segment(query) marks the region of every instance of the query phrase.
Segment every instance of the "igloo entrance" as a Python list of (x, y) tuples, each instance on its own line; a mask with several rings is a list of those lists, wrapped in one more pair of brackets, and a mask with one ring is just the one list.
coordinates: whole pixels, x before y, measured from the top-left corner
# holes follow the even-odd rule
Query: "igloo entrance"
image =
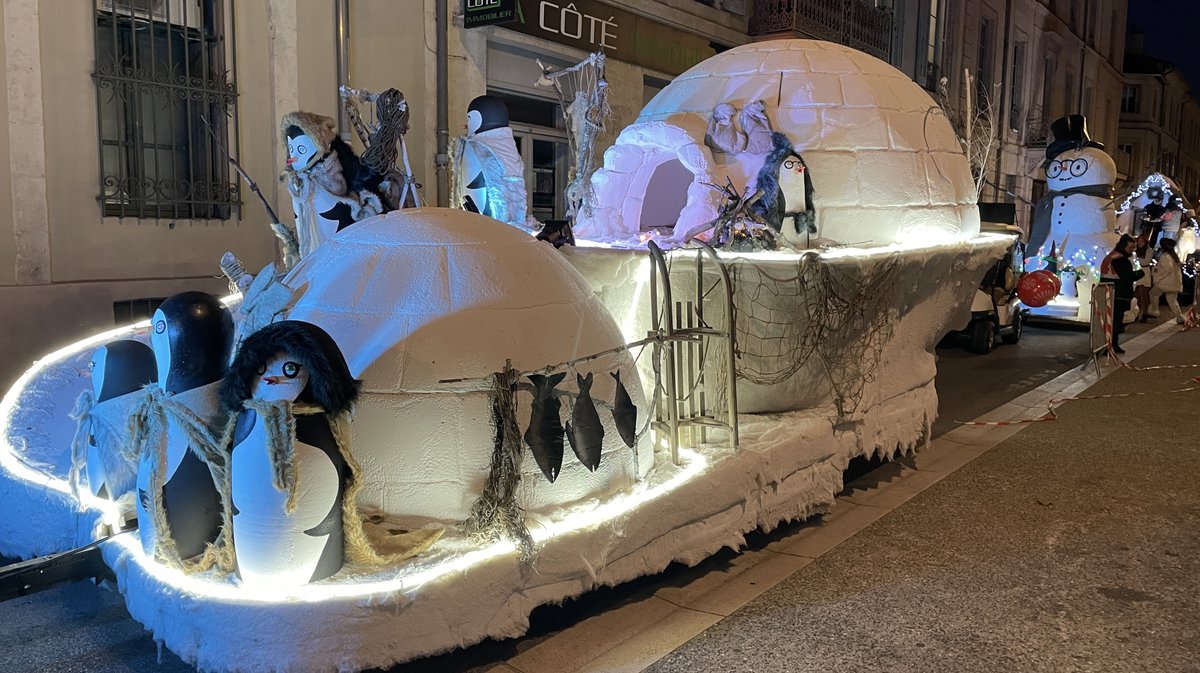
[(713, 179), (711, 168), (713, 160), (708, 148), (696, 142), (685, 130), (673, 124), (662, 122), (637, 123), (624, 130), (613, 147), (606, 151), (603, 175), (593, 177), (597, 205), (589, 217), (582, 218), (575, 230), (579, 236), (601, 240), (628, 239), (638, 231), (664, 227), (678, 230), (680, 222), (710, 221), (717, 213), (719, 191), (709, 186)]
[(679, 217), (680, 213), (687, 203), (688, 190), (695, 177), (677, 158), (668, 158), (654, 168), (643, 195), (642, 209), (640, 219), (640, 228), (644, 230), (660, 228), (673, 228)]

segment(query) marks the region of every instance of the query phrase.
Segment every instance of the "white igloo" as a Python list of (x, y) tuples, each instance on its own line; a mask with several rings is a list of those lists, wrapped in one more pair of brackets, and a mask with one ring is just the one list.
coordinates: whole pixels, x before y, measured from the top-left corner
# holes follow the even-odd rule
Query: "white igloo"
[(604, 156), (604, 165), (592, 177), (596, 200), (590, 216), (581, 217), (574, 231), (580, 238), (615, 241), (634, 240), (645, 229), (671, 227), (677, 239), (690, 229), (715, 218), (723, 195), (710, 185), (724, 186), (728, 177), (740, 192), (753, 182), (765, 156), (744, 152), (734, 155), (715, 153), (703, 142), (711, 114), (717, 103), (730, 103), (740, 111), (753, 101), (763, 100), (773, 129), (785, 134), (807, 164), (814, 186), (813, 199), (817, 212), (818, 237), (843, 243), (871, 246), (895, 243), (933, 243), (972, 237), (980, 231), (976, 195), (965, 155), (942, 110), (922, 88), (889, 64), (851, 48), (823, 41), (792, 39), (749, 43), (709, 58), (677, 77), (648, 103), (634, 124), (624, 129)]
[[(510, 361), (517, 371), (533, 370), (605, 351), (625, 342), (619, 329), (581, 276), (553, 247), (501, 222), (461, 210), (426, 208), (393, 212), (344, 229), (296, 266), (284, 280), (300, 296), (287, 317), (314, 323), (327, 330), (343, 350), (352, 373), (365, 382), (353, 422), (353, 450), (366, 475), (361, 500), (393, 514), (450, 521), (463, 520), (484, 486), (494, 445), (489, 394), (471, 384), (443, 385), (439, 380), (484, 379)], [(553, 484), (547, 481), (526, 450), (519, 494), (521, 506), (534, 512), (625, 489), (650, 469), (654, 455), (647, 439), (636, 454), (622, 443), (605, 402), (612, 403), (615, 384), (609, 372), (618, 371), (639, 412), (639, 427), (648, 414), (633, 357), (625, 352), (578, 365), (578, 374), (594, 373), (593, 397), (605, 427), (602, 461), (596, 472), (589, 472), (566, 445), (561, 473)], [(517, 419), (522, 434), (529, 423), (531, 394), (519, 391)], [(558, 389), (576, 391), (573, 371)], [(564, 399), (561, 414), (564, 424), (570, 419), (570, 402)]]

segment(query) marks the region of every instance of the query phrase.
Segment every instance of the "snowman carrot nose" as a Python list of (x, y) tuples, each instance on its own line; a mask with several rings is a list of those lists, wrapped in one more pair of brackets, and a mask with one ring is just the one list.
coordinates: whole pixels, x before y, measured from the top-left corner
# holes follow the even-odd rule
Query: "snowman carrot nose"
[(280, 383), (280, 377), (276, 376), (265, 376), (261, 379), (269, 385), (274, 385)]

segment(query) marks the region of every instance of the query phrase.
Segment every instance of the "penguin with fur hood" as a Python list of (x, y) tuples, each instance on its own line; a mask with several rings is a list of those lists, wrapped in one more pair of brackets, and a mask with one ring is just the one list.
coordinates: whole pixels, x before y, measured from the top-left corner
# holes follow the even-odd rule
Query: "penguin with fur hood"
[(387, 177), (370, 169), (336, 133), (334, 120), (330, 117), (298, 111), (285, 114), (280, 123), (281, 140), (287, 149), (287, 166), (280, 178), (286, 183), (292, 199), (301, 258), (306, 256), (338, 231), (356, 222), (391, 210), (383, 196), (381, 185)]
[(349, 487), (354, 478), (354, 466), (347, 449), (349, 434), (345, 419), (357, 397), (361, 383), (354, 379), (338, 346), (322, 328), (304, 321), (287, 320), (270, 324), (249, 336), (243, 343), (221, 387), (221, 404), (236, 420), (233, 427), (229, 477), (234, 557), (243, 584), (298, 585), (326, 578), (340, 570), (345, 558), (345, 506)]

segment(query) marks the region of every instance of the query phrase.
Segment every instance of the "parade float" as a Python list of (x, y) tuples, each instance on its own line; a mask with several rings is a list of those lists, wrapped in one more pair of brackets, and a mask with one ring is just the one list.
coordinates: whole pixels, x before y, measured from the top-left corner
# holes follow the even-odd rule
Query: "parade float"
[[(933, 345), (961, 315), (984, 270), (1008, 248), (1012, 237), (980, 234), (972, 178), (958, 140), (931, 97), (894, 67), (847, 47), (817, 41), (778, 40), (736, 47), (697, 65), (662, 90), (606, 152), (599, 170), (578, 170), (569, 189), (576, 245), (558, 248), (532, 235), (502, 171), (507, 150), (492, 141), (463, 142), (455, 204), (478, 211), (413, 207), (388, 195), (411, 181), (338, 150), (314, 115), (284, 118), (298, 235), (279, 234), (298, 262), (248, 275), (232, 258), (222, 264), (240, 292), (220, 301), (198, 292), (171, 297), (150, 320), (85, 339), (40, 359), (0, 401), (0, 552), (25, 558), (98, 543), (132, 615), (178, 656), (208, 671), (361, 671), (525, 632), (532, 609), (741, 546), (746, 533), (826, 511), (852, 458), (910, 453), (928, 441), (937, 406)], [(591, 151), (596, 121), (587, 100), (572, 108), (580, 157)], [(483, 100), (474, 133), (502, 129)]]
[[(1052, 140), (1047, 146), (1042, 169), (1046, 178), (1047, 192), (1036, 204), (1026, 251), (1032, 255), (1026, 262), (1026, 272), (1041, 272), (1054, 286), (1053, 292), (1029, 291), (1021, 296), (1032, 316), (1086, 323), (1090, 320), (1090, 305), (1093, 286), (1099, 281), (1099, 263), (1115, 245), (1119, 237), (1114, 202), (1114, 185), (1117, 175), (1115, 162), (1104, 150), (1103, 145), (1091, 139), (1084, 116), (1076, 114), (1056, 119), (1051, 126)], [(1034, 282), (1031, 278), (1026, 287), (1033, 287)]]

